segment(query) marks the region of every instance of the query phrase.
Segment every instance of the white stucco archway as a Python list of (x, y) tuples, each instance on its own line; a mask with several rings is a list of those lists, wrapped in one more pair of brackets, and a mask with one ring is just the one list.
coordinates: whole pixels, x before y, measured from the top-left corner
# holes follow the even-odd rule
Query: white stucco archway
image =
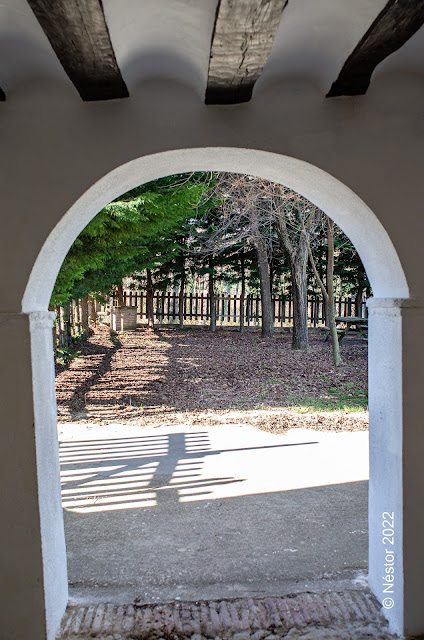
[[(370, 583), (377, 596), (381, 596), (381, 574), (383, 562), (379, 525), (382, 511), (402, 513), (402, 460), (399, 453), (402, 448), (402, 332), (401, 309), (408, 304), (409, 290), (403, 269), (390, 237), (376, 216), (360, 198), (337, 179), (317, 167), (297, 159), (269, 152), (248, 149), (212, 147), (168, 151), (135, 159), (111, 171), (88, 189), (66, 213), (47, 238), (34, 264), (22, 301), (22, 312), (30, 316), (33, 385), (41, 532), (43, 543), (44, 586), (48, 635), (53, 638), (67, 599), (66, 561), (61, 510), (51, 340), (51, 320), (47, 310), (52, 290), (60, 267), (72, 243), (84, 227), (107, 203), (135, 186), (168, 175), (193, 171), (224, 171), (255, 175), (288, 186), (308, 198), (334, 220), (353, 242), (361, 257), (374, 291), (374, 300), (370, 308), (370, 505)], [(403, 628), (403, 598), (399, 597), (388, 613), (393, 629), (400, 632)], [(402, 537), (399, 532), (396, 542), (395, 554), (399, 579), (403, 568)], [(383, 485), (381, 480), (388, 466), (395, 470)]]
[(139, 185), (164, 176), (193, 171), (223, 171), (255, 175), (287, 186), (302, 194), (319, 207), (339, 225), (356, 247), (365, 267), (376, 297), (408, 298), (409, 293), (405, 275), (394, 247), (387, 233), (374, 214), (360, 198), (338, 180), (326, 172), (306, 162), (288, 156), (257, 150), (220, 147), (173, 150), (135, 159), (111, 171), (84, 193), (55, 227), (47, 239), (34, 265), (22, 302), (22, 311), (26, 313), (38, 310), (46, 310), (59, 269), (72, 243), (89, 221), (107, 204), (119, 195)]

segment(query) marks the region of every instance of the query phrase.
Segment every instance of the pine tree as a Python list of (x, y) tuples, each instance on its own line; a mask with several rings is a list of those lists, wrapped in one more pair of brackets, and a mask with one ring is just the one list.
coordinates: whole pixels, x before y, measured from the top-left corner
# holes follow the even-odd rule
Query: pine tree
[(109, 204), (97, 214), (76, 239), (67, 255), (57, 278), (51, 301), (52, 306), (61, 305), (72, 299), (84, 298), (88, 295), (108, 296), (112, 288), (122, 283), (122, 278), (147, 268), (153, 268), (157, 260), (168, 260), (176, 248), (173, 238), (185, 222), (196, 214), (196, 210), (206, 196), (210, 186), (210, 174), (188, 174), (167, 177), (143, 185), (124, 194)]

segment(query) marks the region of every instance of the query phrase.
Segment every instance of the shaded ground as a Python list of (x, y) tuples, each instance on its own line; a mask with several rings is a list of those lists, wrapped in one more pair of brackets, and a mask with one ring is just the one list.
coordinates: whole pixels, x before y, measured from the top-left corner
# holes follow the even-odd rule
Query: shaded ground
[(182, 330), (167, 328), (154, 332), (143, 328), (117, 336), (111, 336), (108, 327), (99, 326), (89, 340), (80, 346), (81, 356), (75, 359), (66, 370), (59, 371), (56, 380), (59, 421), (129, 422), (144, 425), (152, 424), (159, 425), (180, 423), (195, 424), (249, 423), (272, 431), (279, 431), (294, 426), (341, 430), (367, 429), (367, 347), (365, 343), (345, 340), (340, 344), (344, 366), (337, 370), (332, 365), (330, 346), (319, 335), (311, 336), (311, 350), (307, 353), (291, 351), (291, 335), (282, 332), (270, 340), (263, 340), (258, 333), (239, 334), (233, 331), (219, 331), (214, 334), (201, 330)]

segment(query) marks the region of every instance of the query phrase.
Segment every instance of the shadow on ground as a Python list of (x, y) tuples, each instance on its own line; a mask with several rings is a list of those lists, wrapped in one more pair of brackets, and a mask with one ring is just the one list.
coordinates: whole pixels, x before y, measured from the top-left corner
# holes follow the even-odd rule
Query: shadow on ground
[[(286, 490), (282, 488), (296, 485), (316, 463), (321, 469), (316, 476), (318, 484), (331, 460), (322, 453), (324, 444), (307, 433), (296, 441), (283, 442), (284, 437), (260, 433), (248, 427), (230, 433), (225, 447), (210, 441), (217, 437), (214, 429), (163, 432), (157, 429), (134, 436), (69, 440), (61, 443), (63, 494), (71, 595), (94, 600), (130, 602), (136, 597), (142, 602), (213, 598), (277, 595), (310, 587), (326, 578), (353, 578), (355, 571), (367, 568), (367, 481), (346, 482)], [(335, 461), (334, 483), (341, 476)], [(367, 434), (344, 434), (351, 438)], [(266, 439), (261, 445), (256, 437)], [(301, 474), (302, 459), (305, 468)]]

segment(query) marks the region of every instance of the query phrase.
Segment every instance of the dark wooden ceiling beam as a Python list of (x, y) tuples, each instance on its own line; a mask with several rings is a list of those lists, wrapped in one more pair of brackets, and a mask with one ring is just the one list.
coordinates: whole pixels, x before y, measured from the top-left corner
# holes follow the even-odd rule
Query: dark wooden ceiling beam
[(377, 65), (382, 62), (385, 58), (400, 48), (424, 23), (424, 0), (389, 0), (384, 8), (377, 17), (346, 61), (337, 79), (333, 84), (327, 96), (358, 95), (365, 94), (369, 86), (372, 74)]
[(27, 0), (66, 72), (84, 101), (104, 100), (128, 97), (128, 91), (119, 69), (112, 46), (101, 0)]
[(205, 100), (206, 104), (232, 104), (250, 101), (254, 85), (261, 74), (269, 55), (282, 13), (289, 0), (219, 0), (211, 46), (207, 87)]

